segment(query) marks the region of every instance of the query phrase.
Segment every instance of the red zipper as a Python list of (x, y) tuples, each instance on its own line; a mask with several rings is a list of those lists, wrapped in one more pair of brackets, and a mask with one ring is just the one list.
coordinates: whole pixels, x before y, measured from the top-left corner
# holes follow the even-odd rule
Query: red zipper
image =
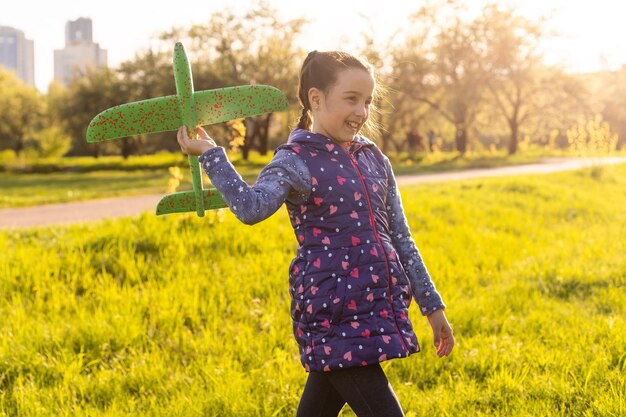
[(385, 250), (380, 239), (376, 226), (374, 218), (374, 214), (372, 209), (368, 191), (363, 177), (354, 156), (349, 151), (342, 147), (347, 154), (358, 175), (364, 190), (370, 216), (370, 222), (377, 242), (380, 246), (383, 252), (388, 274), (388, 289), (391, 313), (393, 318), (393, 321), (400, 339), (403, 349), (408, 353), (408, 349), (405, 344), (403, 335), (402, 334), (397, 323), (393, 305), (393, 301), (391, 289), (391, 277), (390, 268)]

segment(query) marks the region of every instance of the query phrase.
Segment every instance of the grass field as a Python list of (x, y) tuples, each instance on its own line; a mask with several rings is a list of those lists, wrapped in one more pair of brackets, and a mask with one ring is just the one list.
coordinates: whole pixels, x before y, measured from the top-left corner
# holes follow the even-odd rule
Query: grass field
[[(21, 166), (17, 163), (12, 169), (3, 171), (0, 163), (0, 209), (84, 200), (166, 192), (170, 175), (167, 169), (172, 166), (180, 167), (183, 177), (178, 191), (188, 190), (192, 188), (187, 159), (180, 153), (161, 153), (156, 155), (136, 156), (125, 160), (120, 157), (114, 156), (95, 158), (85, 157), (46, 159), (29, 161), (29, 165)], [(392, 155), (397, 175), (472, 168), (481, 168), (535, 162), (539, 159), (539, 155), (529, 154), (510, 157), (503, 154), (477, 154), (460, 157), (455, 153), (438, 153), (413, 156), (404, 153)], [(241, 160), (241, 153), (233, 153), (229, 156), (244, 179), (250, 183), (255, 181), (260, 171), (272, 158), (272, 153), (262, 156), (252, 151), (248, 161)], [(204, 183), (208, 185), (208, 178), (204, 175)]]
[[(157, 218), (152, 215), (81, 225), (0, 233), (0, 384), (0, 415), (15, 416), (294, 416), (306, 375), (299, 362), (289, 316), (287, 266), (297, 246), (283, 208), (271, 218), (253, 227), (242, 225), (228, 212), (209, 212), (203, 220), (188, 214)], [(448, 306), (446, 313), (455, 330), (457, 345), (450, 358), (436, 358), (429, 326), (412, 304), (411, 315), (423, 352), (407, 359), (384, 362), (384, 367), (408, 416), (624, 416), (626, 410), (626, 164), (593, 172), (581, 171), (542, 176), (508, 177), (405, 187), (401, 189), (410, 225), (436, 284)]]
[[(33, 161), (31, 165), (23, 167), (23, 170), (0, 171), (0, 208), (7, 208), (31, 206), (46, 204), (155, 193), (166, 193), (170, 176), (168, 167), (180, 167), (183, 178), (178, 189), (181, 192), (192, 188), (187, 158), (180, 153), (163, 153), (154, 155), (132, 157), (127, 160), (117, 156), (94, 158), (87, 157), (69, 158), (61, 158)], [(234, 156), (233, 160), (242, 176), (248, 181), (253, 182), (261, 169), (272, 157), (252, 154), (249, 161), (242, 161), (239, 156)], [(208, 183), (206, 175), (203, 182)]]
[(0, 173), (0, 188), (4, 191), (0, 196), (0, 208), (20, 207), (113, 197), (154, 193), (165, 193), (169, 176), (167, 169), (158, 171), (99, 171), (76, 174), (60, 173), (38, 174), (18, 174)]

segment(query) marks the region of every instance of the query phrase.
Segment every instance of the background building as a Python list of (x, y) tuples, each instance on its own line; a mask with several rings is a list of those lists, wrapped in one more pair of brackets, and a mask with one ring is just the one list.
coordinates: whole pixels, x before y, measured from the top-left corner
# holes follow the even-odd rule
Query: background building
[(25, 38), (23, 31), (15, 29), (11, 27), (4, 26), (0, 26), (0, 65), (16, 73), (18, 77), (28, 84), (34, 86), (34, 41)]
[(74, 77), (79, 77), (86, 72), (88, 68), (107, 67), (107, 51), (100, 48), (99, 44), (93, 42), (92, 20), (88, 18), (80, 18), (76, 20), (67, 22), (65, 28), (65, 48), (54, 51), (54, 78), (66, 86), (68, 86)]
[(67, 22), (65, 28), (65, 34), (66, 44), (89, 43), (93, 43), (92, 21), (88, 18), (79, 18), (78, 20), (72, 21)]

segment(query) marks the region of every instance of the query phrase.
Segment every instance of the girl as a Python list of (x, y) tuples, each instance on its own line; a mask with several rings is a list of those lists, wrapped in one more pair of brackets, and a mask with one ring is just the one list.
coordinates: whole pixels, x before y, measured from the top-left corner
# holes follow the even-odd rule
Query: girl
[(287, 143), (278, 147), (272, 160), (261, 172), (255, 185), (251, 187), (244, 182), (228, 160), (224, 149), (216, 145), (203, 129), (197, 128), (201, 140), (190, 140), (184, 126), (179, 129), (177, 138), (183, 152), (201, 156), (199, 162), (234, 214), (245, 224), (254, 224), (270, 216), (285, 202), (299, 247), (289, 269), (293, 331), (299, 346), (302, 364), (309, 374), (297, 412), (297, 416), (337, 416), (346, 401), (358, 416), (404, 416), (403, 411), (380, 365), (385, 360), (406, 357), (420, 349), (407, 313), (412, 295), (416, 299), (422, 314), (427, 316), (432, 328), (438, 357), (450, 355), (454, 344), (452, 330), (444, 314), (444, 305), (432, 282), (408, 228), (390, 162), (372, 142), (358, 133), (368, 120), (375, 87), (372, 67), (347, 53), (312, 51), (306, 58), (301, 69), (298, 96), (303, 109), (297, 128), (293, 130)]

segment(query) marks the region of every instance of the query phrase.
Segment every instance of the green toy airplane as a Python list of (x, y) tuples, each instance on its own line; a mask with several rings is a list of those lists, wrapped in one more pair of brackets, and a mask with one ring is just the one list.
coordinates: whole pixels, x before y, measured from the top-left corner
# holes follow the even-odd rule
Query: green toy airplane
[[(183, 44), (179, 42), (174, 47), (173, 64), (177, 95), (151, 99), (116, 106), (101, 112), (91, 122), (87, 131), (87, 142), (97, 142), (135, 135), (177, 130), (183, 124), (187, 127), (190, 137), (195, 137), (194, 127), (219, 123), (286, 109), (289, 101), (279, 89), (264, 85), (249, 85), (194, 92), (192, 75), (190, 66)], [(206, 210), (227, 207), (221, 195), (215, 188), (203, 189), (198, 158), (189, 154), (188, 158), (192, 176), (193, 190), (174, 193), (164, 196), (157, 205), (156, 215), (195, 211), (199, 217), (203, 217)]]

